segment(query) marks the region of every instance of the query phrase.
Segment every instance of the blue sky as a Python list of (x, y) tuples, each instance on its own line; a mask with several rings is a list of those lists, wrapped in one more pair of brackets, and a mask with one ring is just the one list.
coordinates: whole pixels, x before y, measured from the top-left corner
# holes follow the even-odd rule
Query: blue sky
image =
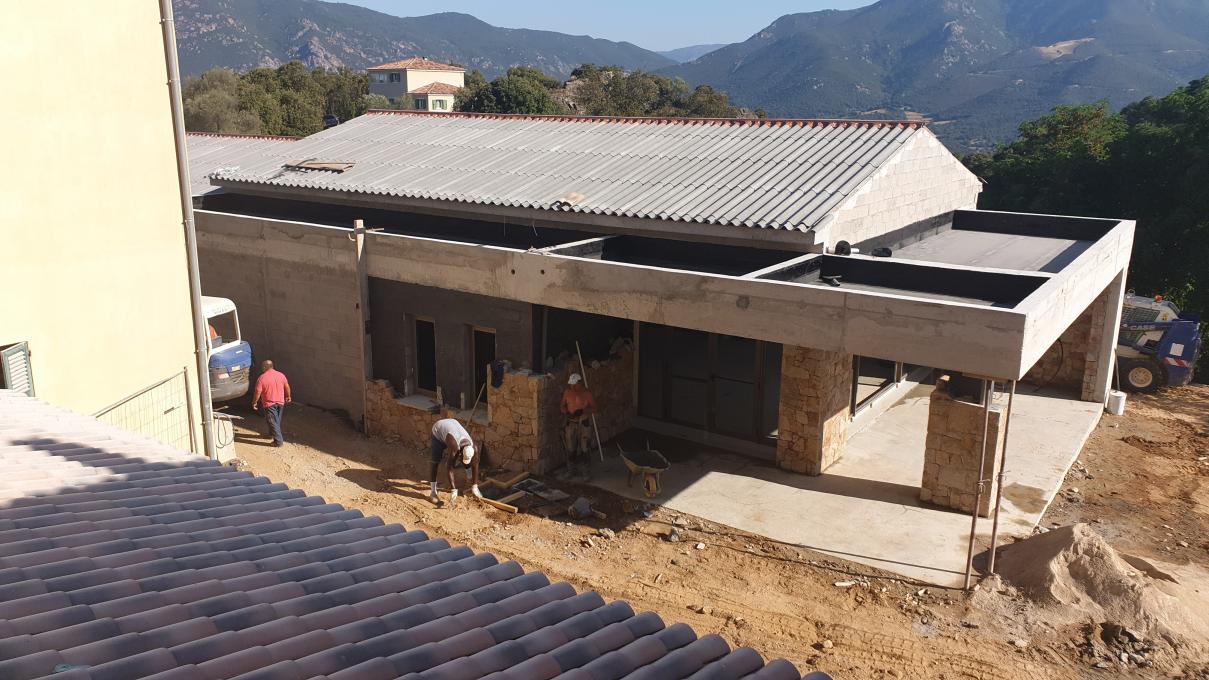
[(576, 0), (447, 0), (440, 2), (425, 0), (342, 0), (398, 16), (414, 16), (450, 11), (471, 14), (489, 23), (502, 27), (543, 29), (620, 41), (629, 41), (647, 49), (664, 50), (695, 44), (737, 42), (745, 39), (784, 14), (833, 8), (844, 9), (871, 4), (872, 0), (597, 0), (592, 1)]

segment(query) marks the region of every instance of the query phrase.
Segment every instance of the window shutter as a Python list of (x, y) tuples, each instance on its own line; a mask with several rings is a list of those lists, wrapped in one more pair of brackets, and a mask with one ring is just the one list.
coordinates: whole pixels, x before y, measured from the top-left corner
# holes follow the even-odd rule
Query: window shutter
[(33, 383), (28, 344), (23, 342), (0, 349), (0, 374), (4, 378), (2, 387), (26, 394), (31, 397), (35, 396)]

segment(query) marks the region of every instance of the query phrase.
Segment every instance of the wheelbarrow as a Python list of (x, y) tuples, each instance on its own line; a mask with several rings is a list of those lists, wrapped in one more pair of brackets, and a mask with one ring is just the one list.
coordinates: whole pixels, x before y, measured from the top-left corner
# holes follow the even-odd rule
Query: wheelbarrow
[(656, 497), (660, 492), (660, 475), (670, 468), (670, 464), (659, 451), (651, 449), (648, 443), (645, 451), (626, 452), (618, 443), (618, 448), (622, 459), (629, 471), (627, 482), (627, 486), (632, 486), (635, 478), (641, 476), (644, 495), (649, 498)]

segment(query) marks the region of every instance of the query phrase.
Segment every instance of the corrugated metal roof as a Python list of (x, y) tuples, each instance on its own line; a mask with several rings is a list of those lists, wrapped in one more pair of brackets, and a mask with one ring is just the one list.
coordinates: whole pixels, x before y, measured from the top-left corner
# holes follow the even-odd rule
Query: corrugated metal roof
[(284, 170), (280, 159), (269, 155), (214, 174), (217, 179), (276, 187), (335, 191), (579, 213), (775, 229), (808, 230), (817, 224), (924, 126), (918, 123), (873, 121), (731, 120), (651, 119), (386, 112), (372, 112), (290, 145), (293, 157), (356, 162), (353, 168), (340, 174)]
[(140, 437), (10, 391), (0, 390), (0, 678), (11, 680), (49, 676), (70, 680), (237, 678), (241, 680), (428, 678), (552, 678), (568, 672), (578, 678), (686, 678), (797, 680), (801, 675), (786, 661), (765, 662), (750, 647), (733, 650), (717, 634), (699, 638), (686, 624), (667, 625), (654, 613), (637, 614), (625, 601), (606, 603), (596, 592), (578, 593), (565, 582), (552, 583), (543, 575), (402, 527)]
[(190, 171), (190, 180), (192, 196), (200, 196), (219, 189), (210, 183), (209, 174), (219, 168), (235, 169), (241, 167), (241, 163), (253, 158), (259, 159), (272, 154), (281, 147), (287, 146), (299, 139), (294, 137), (251, 135), (234, 135), (211, 133), (187, 133), (187, 141)]

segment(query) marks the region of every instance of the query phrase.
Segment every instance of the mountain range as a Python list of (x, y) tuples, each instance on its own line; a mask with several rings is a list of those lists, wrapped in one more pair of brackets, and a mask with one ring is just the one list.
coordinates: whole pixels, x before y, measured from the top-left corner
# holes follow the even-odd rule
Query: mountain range
[(173, 0), (182, 74), (198, 74), (217, 65), (241, 71), (263, 66), (274, 67), (294, 59), (313, 67), (363, 69), (369, 66), (417, 55), (481, 70), (488, 78), (498, 76), (515, 64), (532, 66), (564, 79), (581, 63), (614, 64), (630, 69), (652, 70), (677, 63), (672, 59), (629, 43), (546, 31), (495, 27), (467, 14), (449, 13), (403, 18), (348, 4), (313, 0)]
[(708, 53), (726, 46), (726, 44), (700, 44), (662, 51), (657, 53), (666, 57), (677, 63), (683, 63), (695, 60)]
[(958, 151), (983, 149), (1011, 138), (1021, 122), (1039, 116), (1058, 104), (1108, 100), (1114, 107), (1152, 95), (1160, 95), (1209, 72), (1209, 0), (882, 0), (858, 9), (784, 15), (743, 42), (726, 45), (699, 45), (658, 53), (627, 43), (546, 31), (498, 28), (465, 14), (446, 13), (404, 19), (348, 4), (310, 0), (174, 0), (183, 73), (196, 74), (216, 65), (241, 70), (299, 59), (310, 66), (363, 68), (372, 64), (418, 55), (479, 69), (490, 79), (513, 65), (529, 65), (564, 79), (581, 63), (616, 65), (682, 78), (692, 85), (708, 84), (729, 94), (733, 103), (785, 117), (928, 118), (946, 144)]
[(693, 61), (661, 70), (695, 84), (706, 83), (727, 92), (735, 103), (764, 109), (773, 116), (895, 117), (922, 115), (933, 120), (933, 128), (950, 146), (962, 150), (983, 148), (1012, 137), (1020, 122), (1037, 117), (1059, 104), (1108, 100), (1114, 107), (1162, 93), (1209, 73), (1209, 3), (1205, 0), (883, 0), (859, 9), (785, 15), (744, 41), (715, 50)]

